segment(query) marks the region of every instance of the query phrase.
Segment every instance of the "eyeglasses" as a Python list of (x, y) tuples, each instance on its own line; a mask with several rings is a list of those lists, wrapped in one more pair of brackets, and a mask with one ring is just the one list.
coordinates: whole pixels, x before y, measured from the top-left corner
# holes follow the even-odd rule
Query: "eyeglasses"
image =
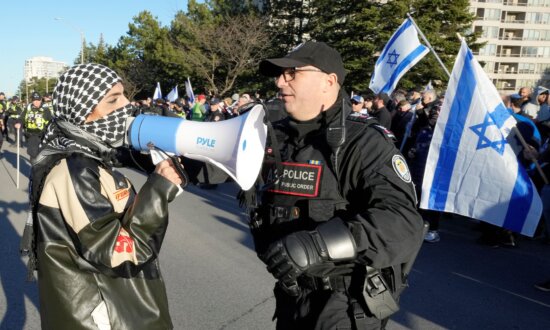
[(291, 69), (286, 69), (279, 75), (275, 77), (275, 81), (277, 81), (281, 75), (282, 75), (285, 82), (289, 82), (295, 79), (296, 73), (299, 72), (323, 72), (322, 70), (316, 69), (305, 69), (293, 68), (289, 68)]

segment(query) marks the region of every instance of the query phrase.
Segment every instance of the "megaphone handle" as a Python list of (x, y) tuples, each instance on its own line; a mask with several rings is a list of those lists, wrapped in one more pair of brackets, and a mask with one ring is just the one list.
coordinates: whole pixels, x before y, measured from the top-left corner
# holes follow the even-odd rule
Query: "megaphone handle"
[(183, 167), (179, 160), (176, 156), (171, 156), (169, 157), (172, 162), (182, 181), (183, 182), (179, 185), (182, 189), (186, 188), (189, 182), (189, 176), (188, 174)]

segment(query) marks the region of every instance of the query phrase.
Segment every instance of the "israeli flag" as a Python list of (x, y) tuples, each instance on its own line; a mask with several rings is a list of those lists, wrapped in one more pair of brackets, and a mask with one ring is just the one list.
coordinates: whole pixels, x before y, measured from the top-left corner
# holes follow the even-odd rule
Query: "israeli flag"
[(178, 93), (178, 89), (177, 84), (170, 92), (165, 99), (170, 102), (175, 102), (179, 97)]
[(375, 94), (382, 93), (391, 94), (401, 77), (422, 58), (428, 53), (429, 49), (419, 42), (417, 30), (410, 19), (406, 19), (392, 36), (384, 48), (375, 65), (375, 69), (370, 82), (369, 87)]
[(536, 228), (542, 212), (541, 200), (532, 182), (523, 167), (519, 162), (509, 142), (514, 139), (516, 120), (504, 106), (496, 89), (474, 57), (464, 41), (463, 42), (453, 69), (442, 108), (434, 131), (424, 175), (422, 190), (421, 208), (455, 213), (487, 222), (532, 237)]
[(162, 94), (159, 81), (156, 86), (156, 87), (154, 91), (153, 100), (162, 99)]
[(195, 99), (191, 84), (191, 83), (188, 76), (186, 83), (185, 81), (185, 85), (186, 93), (189, 103), (194, 103), (195, 101)]

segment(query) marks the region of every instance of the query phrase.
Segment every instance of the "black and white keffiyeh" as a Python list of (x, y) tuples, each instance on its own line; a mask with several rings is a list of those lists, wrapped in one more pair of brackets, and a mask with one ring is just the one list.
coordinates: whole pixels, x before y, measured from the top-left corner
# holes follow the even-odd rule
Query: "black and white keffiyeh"
[(132, 112), (132, 105), (128, 105), (92, 122), (85, 123), (86, 118), (91, 114), (95, 107), (111, 89), (115, 85), (122, 80), (112, 69), (99, 64), (89, 63), (74, 66), (60, 76), (53, 93), (54, 118), (48, 127), (40, 148), (40, 153), (36, 159), (35, 163), (39, 162), (49, 155), (63, 153), (81, 152), (95, 158), (102, 159), (113, 147), (118, 146), (124, 137), (126, 120)]

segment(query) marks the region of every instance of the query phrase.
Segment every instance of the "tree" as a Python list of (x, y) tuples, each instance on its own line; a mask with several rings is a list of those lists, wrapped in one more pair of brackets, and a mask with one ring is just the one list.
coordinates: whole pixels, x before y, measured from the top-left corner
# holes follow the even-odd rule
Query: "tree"
[[(283, 0), (279, 1), (269, 0), (265, 13), (274, 23), (274, 36), (285, 48), (301, 39), (323, 41), (337, 49), (342, 55), (345, 67), (348, 72), (344, 85), (346, 89), (366, 92), (377, 57), (391, 36), (406, 17), (406, 12), (411, 12), (417, 23), (448, 68), (451, 68), (460, 45), (456, 32), (460, 33), (467, 38), (468, 43), (474, 51), (481, 45), (474, 43), (477, 36), (469, 31), (471, 27), (474, 17), (469, 11), (469, 0), (395, 0), (386, 2), (358, 0), (339, 1), (325, 0)], [(446, 83), (448, 79), (445, 73), (433, 56), (429, 54), (401, 79), (399, 86), (407, 88), (424, 85), (428, 80), (440, 81)]]
[(37, 92), (43, 96), (48, 93), (52, 93), (58, 79), (56, 78), (48, 78), (43, 77), (43, 78), (32, 77), (29, 81), (22, 80), (19, 85), (19, 93), (21, 100), (27, 100), (33, 92)]
[(265, 22), (253, 14), (243, 15), (226, 18), (217, 18), (206, 15), (199, 11), (190, 11), (189, 15), (177, 15), (172, 26), (175, 45), (185, 54), (185, 58), (191, 66), (195, 76), (202, 84), (205, 90), (210, 94), (223, 95), (232, 90), (238, 77), (252, 70), (256, 69), (260, 59), (264, 58), (269, 44), (269, 39)]

